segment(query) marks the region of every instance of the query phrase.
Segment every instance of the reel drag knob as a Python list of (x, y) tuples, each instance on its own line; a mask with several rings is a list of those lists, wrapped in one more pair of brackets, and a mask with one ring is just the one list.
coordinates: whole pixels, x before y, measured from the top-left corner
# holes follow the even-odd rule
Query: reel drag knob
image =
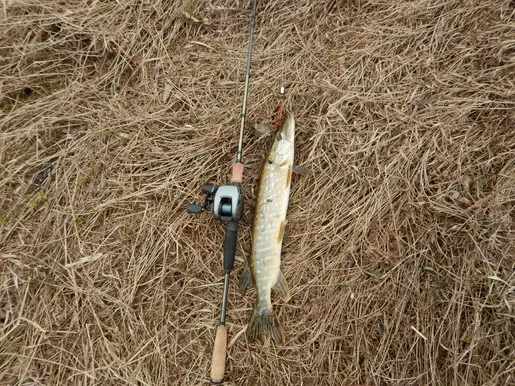
[(209, 195), (213, 194), (216, 190), (217, 188), (214, 184), (208, 183), (203, 186), (203, 192)]

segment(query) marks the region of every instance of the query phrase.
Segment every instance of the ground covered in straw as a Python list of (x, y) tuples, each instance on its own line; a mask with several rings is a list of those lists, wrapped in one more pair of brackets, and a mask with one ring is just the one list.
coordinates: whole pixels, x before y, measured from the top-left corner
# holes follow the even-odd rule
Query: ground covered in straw
[[(261, 1), (257, 20), (244, 152), (246, 205), (238, 250), (237, 272), (232, 276), (228, 322), (230, 346), (227, 367), (228, 385), (502, 385), (514, 382), (514, 275), (515, 249), (514, 2), (501, 0), (329, 1)], [(201, 200), (201, 186), (208, 181), (224, 183), (234, 157), (239, 120), (250, 9), (249, 1), (111, 0), (3, 0), (0, 11), (0, 385), (206, 385), (222, 287), (221, 251), (225, 227), (207, 215), (193, 217), (185, 214), (185, 204)], [(293, 297), (287, 305), (274, 297), (276, 312), (288, 335), (284, 347), (248, 343), (244, 334), (255, 298), (255, 290), (243, 297), (237, 292), (237, 276), (249, 251), (253, 207), (260, 170), (272, 138), (263, 133), (280, 104), (279, 87), (285, 85), (287, 105), (297, 118), (296, 164), (309, 168), (308, 174), (294, 174), (282, 263)]]

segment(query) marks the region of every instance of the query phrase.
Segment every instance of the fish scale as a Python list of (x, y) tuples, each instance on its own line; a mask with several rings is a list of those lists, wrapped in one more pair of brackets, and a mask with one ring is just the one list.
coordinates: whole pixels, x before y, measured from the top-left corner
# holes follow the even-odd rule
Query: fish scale
[(256, 204), (252, 236), (252, 250), (250, 258), (240, 277), (240, 289), (243, 294), (252, 283), (256, 284), (257, 294), (257, 302), (252, 315), (247, 332), (250, 340), (261, 339), (268, 333), (276, 343), (284, 342), (285, 338), (284, 331), (273, 312), (271, 297), (272, 288), (278, 291), (282, 298), (287, 301), (290, 295), (288, 287), (280, 269), (282, 244), (289, 200), (294, 154), (295, 121), (293, 115), (289, 114), (284, 121), (283, 125), (277, 130), (271, 150), (263, 167)]

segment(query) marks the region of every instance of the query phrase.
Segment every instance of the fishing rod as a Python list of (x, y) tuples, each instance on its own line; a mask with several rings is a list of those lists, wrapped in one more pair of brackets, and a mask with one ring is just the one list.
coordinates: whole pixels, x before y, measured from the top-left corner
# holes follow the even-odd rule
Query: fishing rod
[(232, 167), (231, 184), (218, 187), (211, 183), (204, 185), (203, 190), (206, 196), (204, 204), (190, 204), (187, 208), (188, 213), (197, 214), (210, 210), (216, 218), (226, 222), (226, 231), (224, 243), (224, 251), (223, 264), (225, 273), (220, 321), (217, 328), (211, 364), (211, 385), (222, 385), (225, 372), (225, 366), (227, 351), (227, 332), (225, 324), (226, 317), (230, 274), (234, 267), (238, 230), (238, 223), (243, 211), (243, 204), (242, 183), (244, 166), (243, 161), (243, 138), (247, 107), (247, 101), (253, 44), (255, 21), (257, 10), (257, 0), (252, 0), (252, 8), (250, 22), (247, 59), (246, 63), (244, 92), (242, 105), (238, 144), (236, 155), (236, 160)]

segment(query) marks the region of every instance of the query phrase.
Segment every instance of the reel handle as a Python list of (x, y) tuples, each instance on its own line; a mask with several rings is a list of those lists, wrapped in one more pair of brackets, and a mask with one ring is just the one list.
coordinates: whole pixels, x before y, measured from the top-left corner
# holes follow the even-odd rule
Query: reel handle
[(203, 206), (199, 204), (190, 204), (188, 205), (187, 206), (187, 213), (192, 214), (198, 214), (204, 212), (205, 210)]

